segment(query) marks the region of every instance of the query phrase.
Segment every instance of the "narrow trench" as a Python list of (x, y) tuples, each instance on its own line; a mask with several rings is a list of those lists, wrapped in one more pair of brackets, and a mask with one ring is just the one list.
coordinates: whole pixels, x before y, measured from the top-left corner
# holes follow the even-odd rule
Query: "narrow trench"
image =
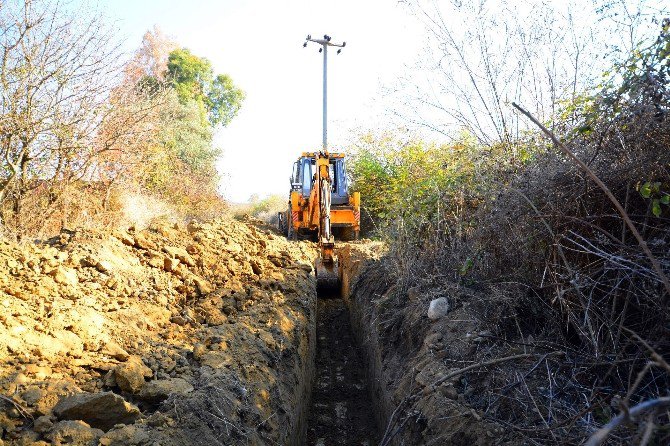
[(378, 435), (371, 395), (366, 378), (366, 363), (353, 335), (350, 319), (349, 309), (344, 300), (337, 295), (319, 296), (317, 303), (317, 336), (315, 378), (310, 410), (308, 415), (307, 446), (354, 445), (377, 445)]

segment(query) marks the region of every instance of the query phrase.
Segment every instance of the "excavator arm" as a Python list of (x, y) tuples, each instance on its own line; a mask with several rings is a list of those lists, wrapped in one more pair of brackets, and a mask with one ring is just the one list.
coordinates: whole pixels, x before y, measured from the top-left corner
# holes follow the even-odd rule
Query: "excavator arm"
[(329, 290), (334, 291), (339, 290), (340, 285), (340, 281), (338, 260), (334, 253), (334, 238), (331, 228), (331, 202), (332, 180), (330, 173), (330, 160), (327, 152), (316, 155), (316, 176), (312, 193), (313, 198), (310, 200), (318, 214), (318, 244), (319, 254), (315, 261), (315, 271), (317, 282), (317, 289), (322, 291)]

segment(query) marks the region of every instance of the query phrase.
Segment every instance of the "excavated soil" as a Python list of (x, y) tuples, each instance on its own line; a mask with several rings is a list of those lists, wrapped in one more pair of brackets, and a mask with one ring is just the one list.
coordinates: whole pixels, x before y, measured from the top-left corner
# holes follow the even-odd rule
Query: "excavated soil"
[(376, 445), (378, 438), (374, 410), (370, 405), (370, 393), (366, 378), (366, 364), (362, 352), (357, 346), (351, 327), (349, 310), (344, 300), (338, 295), (319, 296), (317, 308), (317, 349), (315, 369), (315, 382), (308, 422), (307, 444), (311, 446), (352, 445)]
[(301, 444), (305, 437), (316, 343), (315, 328), (316, 293), (312, 268), (315, 247), (308, 242), (290, 243), (258, 222), (224, 219), (207, 224), (174, 225), (158, 222), (146, 230), (98, 231), (65, 231), (51, 240), (20, 244), (0, 240), (0, 445), (225, 445)]

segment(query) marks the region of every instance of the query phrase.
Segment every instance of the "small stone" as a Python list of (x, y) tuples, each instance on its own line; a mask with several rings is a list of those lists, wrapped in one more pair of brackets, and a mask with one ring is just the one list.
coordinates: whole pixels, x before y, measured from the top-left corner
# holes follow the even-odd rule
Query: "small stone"
[(176, 269), (180, 262), (180, 260), (175, 258), (165, 257), (163, 261), (163, 266), (164, 270), (170, 272), (176, 270)]
[(100, 272), (105, 273), (109, 273), (113, 268), (111, 263), (105, 260), (101, 260), (96, 263), (95, 268)]
[(101, 351), (102, 354), (109, 356), (120, 361), (124, 361), (128, 360), (129, 356), (130, 356), (120, 345), (113, 341), (109, 341), (109, 342), (105, 344)]
[(117, 426), (105, 434), (100, 439), (100, 445), (114, 446), (131, 445), (155, 445), (162, 444), (157, 441), (152, 443), (150, 442), (151, 436), (146, 431), (139, 427), (134, 425), (128, 425), (124, 426)]
[(111, 392), (103, 392), (99, 393), (81, 393), (63, 397), (59, 401), (53, 409), (54, 414), (61, 420), (81, 420), (89, 424), (94, 427), (105, 430), (109, 430), (117, 424), (124, 424), (133, 423), (140, 415), (139, 409), (126, 401), (120, 396)]
[(184, 248), (171, 246), (166, 246), (162, 249), (172, 257), (179, 259), (181, 262), (189, 266), (195, 266), (195, 261), (191, 256)]
[(27, 364), (24, 369), (25, 373), (30, 375), (34, 375), (35, 379), (39, 380), (43, 380), (52, 375), (52, 368), (48, 366), (40, 366), (36, 364)]
[(153, 373), (142, 361), (138, 356), (131, 356), (126, 362), (117, 366), (114, 370), (114, 377), (117, 384), (122, 390), (135, 394), (139, 392), (145, 384), (145, 377), (151, 377)]
[(429, 308), (427, 314), (429, 319), (436, 320), (441, 318), (447, 315), (450, 309), (449, 303), (445, 297), (441, 297), (430, 301)]
[(33, 428), (36, 432), (40, 433), (44, 433), (48, 431), (52, 428), (53, 424), (49, 416), (40, 416), (34, 421)]
[(193, 387), (185, 380), (181, 378), (172, 378), (168, 379), (151, 381), (146, 384), (138, 396), (139, 399), (150, 402), (155, 403), (165, 400), (171, 394), (183, 395), (193, 391)]
[(71, 286), (75, 286), (78, 282), (78, 278), (77, 273), (75, 270), (61, 266), (57, 266), (51, 273), (52, 278), (53, 277), (54, 281), (60, 284)]
[(155, 250), (157, 245), (150, 240), (143, 234), (142, 233), (138, 233), (135, 237), (135, 246), (142, 249), (147, 250)]
[(177, 325), (183, 326), (187, 323), (186, 319), (182, 317), (183, 316), (176, 314), (178, 315), (173, 315), (170, 319), (171, 322)]
[(204, 279), (201, 278), (197, 276), (193, 276), (193, 280), (200, 294), (202, 295), (210, 293), (214, 290), (213, 289), (210, 283)]
[(124, 231), (119, 231), (113, 235), (125, 245), (132, 246), (136, 245), (135, 244), (135, 240), (131, 235)]
[(83, 421), (78, 420), (72, 421), (63, 421), (56, 423), (46, 437), (55, 445), (84, 445), (95, 444), (97, 439), (105, 433), (102, 430), (93, 428)]
[(261, 263), (255, 260), (253, 260), (250, 262), (254, 274), (258, 275), (262, 275), (264, 270), (264, 269)]
[(109, 370), (105, 375), (103, 378), (103, 385), (109, 388), (116, 387), (117, 383), (115, 377), (114, 370)]
[(21, 395), (22, 399), (30, 406), (36, 405), (35, 404), (44, 397), (44, 393), (39, 387), (35, 386), (29, 386)]

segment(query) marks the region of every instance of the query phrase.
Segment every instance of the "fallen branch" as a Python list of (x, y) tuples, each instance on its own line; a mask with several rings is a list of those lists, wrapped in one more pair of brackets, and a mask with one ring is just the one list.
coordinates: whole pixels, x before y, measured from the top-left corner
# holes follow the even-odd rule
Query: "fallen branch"
[(22, 416), (27, 419), (33, 420), (33, 418), (30, 414), (28, 410), (29, 409), (24, 408), (21, 404), (14, 400), (13, 398), (0, 395), (0, 399), (4, 400), (12, 404), (20, 414)]
[(551, 139), (554, 144), (558, 147), (571, 159), (577, 164), (579, 168), (589, 176), (606, 195), (613, 204), (636, 239), (639, 245), (651, 263), (654, 270), (665, 287), (666, 294), (665, 298), (666, 304), (670, 296), (670, 281), (662, 269), (658, 260), (653, 254), (623, 207), (607, 186), (602, 181), (599, 177), (564, 144), (559, 140), (553, 132), (549, 130), (527, 111), (513, 101), (512, 105), (541, 129), (541, 131)]
[(631, 421), (636, 416), (644, 413), (652, 409), (670, 406), (670, 397), (662, 397), (657, 399), (646, 401), (635, 406), (626, 411), (624, 411), (592, 435), (585, 444), (584, 446), (597, 446), (603, 443), (607, 439), (611, 432), (624, 422)]
[[(430, 386), (434, 391), (437, 386), (449, 379), (455, 377), (472, 370), (505, 362), (537, 356), (537, 354), (529, 353), (527, 354), (521, 354), (499, 358), (488, 361), (470, 365), (470, 366), (451, 372), (437, 380)], [(555, 351), (544, 355), (543, 356), (543, 360), (550, 356), (562, 355), (566, 354), (561, 351)]]

